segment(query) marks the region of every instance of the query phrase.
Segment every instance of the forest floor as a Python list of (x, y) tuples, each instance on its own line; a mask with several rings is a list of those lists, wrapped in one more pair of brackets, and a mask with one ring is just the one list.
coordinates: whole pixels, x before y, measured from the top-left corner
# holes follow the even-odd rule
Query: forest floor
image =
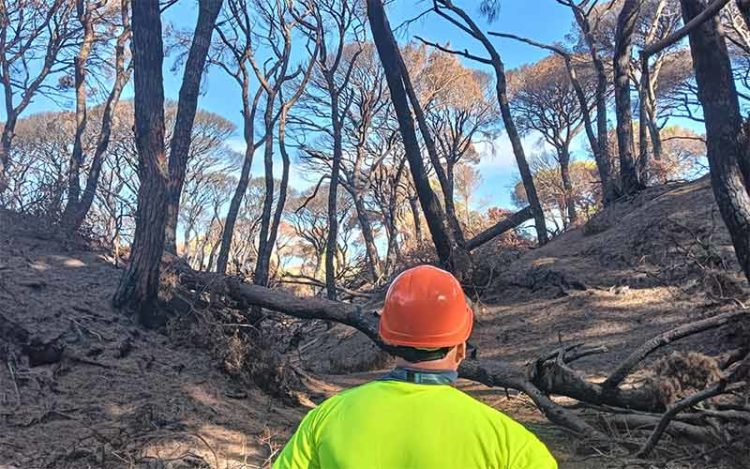
[[(63, 345), (62, 359), (53, 364), (31, 365), (0, 342), (0, 467), (43, 468), (114, 467), (183, 468), (194, 467), (233, 468), (265, 467), (309, 408), (286, 404), (249, 385), (241, 387), (223, 372), (211, 352), (163, 334), (143, 330), (111, 308), (110, 301), (121, 272), (105, 254), (54, 239), (39, 220), (0, 212), (0, 313), (43, 342), (54, 340)], [(578, 342), (606, 346), (609, 353), (582, 358), (575, 366), (591, 377), (601, 377), (634, 348), (661, 331), (732, 308), (748, 296), (706, 179), (692, 183), (654, 188), (595, 217), (592, 221), (563, 235), (541, 248), (525, 252), (512, 261), (495, 262), (491, 245), (479, 255), (486, 260), (477, 302), (477, 324), (472, 340), (482, 361), (500, 357), (521, 367), (560, 345)], [(649, 463), (626, 460), (588, 450), (585, 443), (547, 422), (526, 397), (461, 381), (458, 387), (526, 424), (546, 442), (565, 468), (618, 468), (622, 467), (717, 468), (750, 467), (750, 457), (727, 450), (700, 460), (680, 451), (681, 442), (664, 438), (664, 449)], [(315, 400), (374, 378), (388, 362), (359, 334), (339, 326), (308, 334), (289, 357), (308, 372), (306, 383)], [(706, 353), (719, 353), (728, 340), (706, 341), (704, 335), (700, 347)], [(695, 338), (679, 346), (699, 346)]]

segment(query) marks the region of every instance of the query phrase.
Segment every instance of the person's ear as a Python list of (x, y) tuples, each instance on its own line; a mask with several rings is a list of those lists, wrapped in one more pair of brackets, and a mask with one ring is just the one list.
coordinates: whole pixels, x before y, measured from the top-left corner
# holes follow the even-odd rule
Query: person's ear
[(462, 343), (456, 346), (455, 357), (457, 363), (459, 363), (465, 359), (467, 351), (467, 347), (465, 342)]

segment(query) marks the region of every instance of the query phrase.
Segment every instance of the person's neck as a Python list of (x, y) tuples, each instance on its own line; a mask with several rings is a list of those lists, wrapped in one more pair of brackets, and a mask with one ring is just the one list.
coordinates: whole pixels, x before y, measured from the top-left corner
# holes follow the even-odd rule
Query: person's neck
[(404, 368), (417, 371), (426, 371), (430, 372), (441, 371), (456, 371), (458, 366), (454, 363), (451, 363), (444, 359), (415, 363), (409, 362), (400, 358), (396, 363), (396, 367)]

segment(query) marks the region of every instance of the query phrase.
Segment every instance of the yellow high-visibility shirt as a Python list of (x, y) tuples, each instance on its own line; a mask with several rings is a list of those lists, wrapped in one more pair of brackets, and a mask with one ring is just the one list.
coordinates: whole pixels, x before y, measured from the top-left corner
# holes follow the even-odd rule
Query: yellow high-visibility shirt
[(557, 469), (557, 464), (543, 443), (521, 425), (510, 418), (449, 385), (435, 384), (418, 384), (400, 381), (375, 381), (346, 391), (327, 400), (308, 413), (273, 465), (275, 469), (328, 468), (375, 468), (390, 469), (413, 468), (440, 468)]

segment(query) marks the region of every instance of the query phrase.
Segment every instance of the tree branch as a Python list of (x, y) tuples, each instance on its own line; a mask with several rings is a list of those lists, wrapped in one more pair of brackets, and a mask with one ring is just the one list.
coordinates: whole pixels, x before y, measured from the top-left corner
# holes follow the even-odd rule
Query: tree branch
[(539, 48), (551, 51), (564, 57), (569, 57), (572, 55), (560, 47), (539, 42), (532, 39), (527, 38), (508, 33), (505, 33), (488, 31), (489, 35), (502, 38), (511, 39)]
[(688, 336), (724, 325), (748, 314), (746, 310), (738, 310), (691, 323), (665, 332), (649, 340), (630, 354), (609, 376), (601, 385), (604, 389), (612, 389), (618, 386), (630, 373), (640, 361), (657, 349), (674, 341)]
[(483, 231), (466, 243), (466, 247), (470, 251), (488, 242), (496, 237), (528, 220), (533, 218), (533, 212), (530, 206), (529, 206), (515, 213)]
[(716, 0), (706, 7), (700, 14), (696, 16), (680, 29), (670, 34), (664, 38), (654, 43), (649, 45), (641, 50), (641, 56), (647, 58), (684, 38), (693, 30), (711, 18), (721, 10), (730, 0)]
[(461, 51), (454, 50), (434, 42), (429, 41), (419, 36), (415, 36), (415, 38), (424, 44), (430, 46), (447, 53), (455, 55), (459, 55), (472, 60), (482, 63), (491, 65), (492, 61), (488, 59), (471, 54), (465, 49)]

